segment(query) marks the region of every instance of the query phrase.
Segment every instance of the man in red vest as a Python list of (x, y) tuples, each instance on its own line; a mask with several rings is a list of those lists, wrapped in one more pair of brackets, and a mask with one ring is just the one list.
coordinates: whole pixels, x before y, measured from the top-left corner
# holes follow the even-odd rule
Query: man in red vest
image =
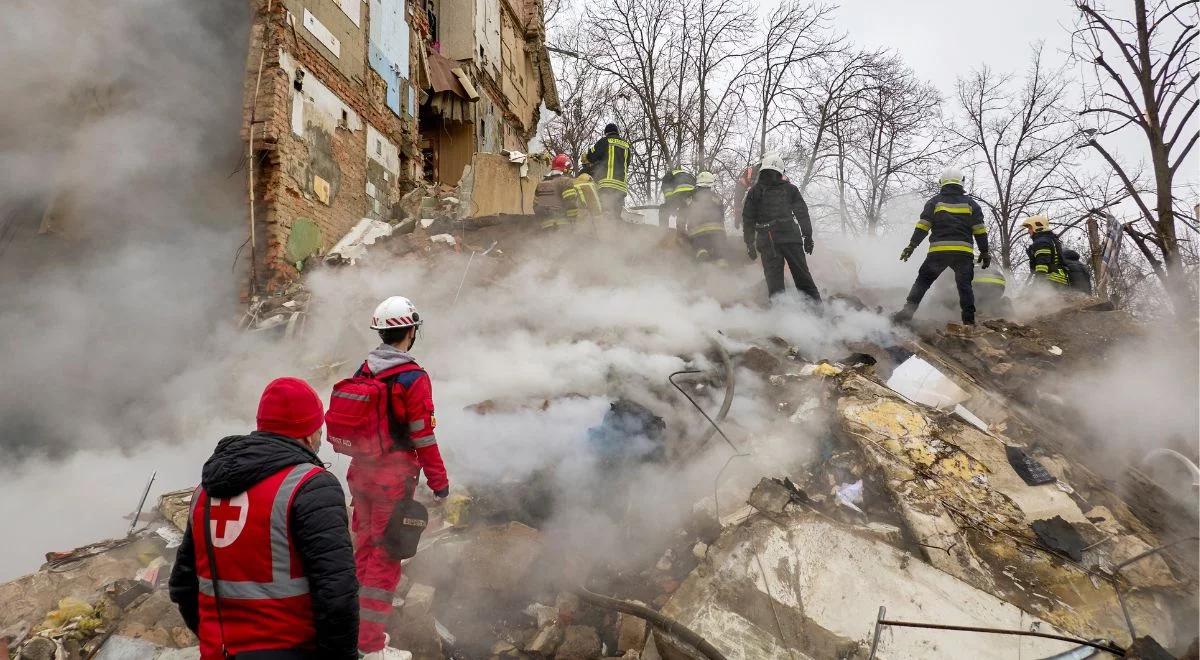
[(317, 452), (321, 442), (324, 413), (320, 397), (303, 379), (278, 378), (266, 387), (259, 402), (256, 432), (223, 438), (203, 468), (201, 484), (193, 496), (189, 522), (169, 581), (170, 595), (188, 626), (199, 637), (202, 660), (269, 658), (273, 660), (357, 659), (358, 591), (344, 493), (337, 479), (323, 468)]
[(405, 653), (387, 646), (385, 629), (401, 574), (401, 561), (392, 557), (385, 545), (384, 535), (397, 503), (416, 485), (419, 473), (424, 471), (427, 484), (439, 502), (449, 495), (449, 483), (434, 431), (436, 423), (430, 378), (409, 353), (415, 342), (422, 319), (410, 300), (401, 296), (393, 296), (383, 301), (375, 310), (370, 327), (378, 332), (382, 343), (370, 352), (357, 373), (388, 382), (390, 418), (403, 428), (407, 443), (375, 459), (352, 458), (347, 477), (352, 497), (356, 571), (360, 584), (360, 622), (358, 648), (365, 660), (388, 660), (408, 657)]

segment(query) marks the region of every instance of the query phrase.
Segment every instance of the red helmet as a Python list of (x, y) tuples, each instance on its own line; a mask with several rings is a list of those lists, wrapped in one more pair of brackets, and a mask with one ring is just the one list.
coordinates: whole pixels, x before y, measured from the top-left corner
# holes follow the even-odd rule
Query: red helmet
[(571, 158), (566, 154), (560, 153), (553, 158), (552, 165), (552, 169), (564, 172), (571, 168)]

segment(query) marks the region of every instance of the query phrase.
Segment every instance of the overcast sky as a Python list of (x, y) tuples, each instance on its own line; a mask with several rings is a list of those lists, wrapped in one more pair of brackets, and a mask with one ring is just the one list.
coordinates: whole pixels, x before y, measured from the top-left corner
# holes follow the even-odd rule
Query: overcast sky
[(1063, 61), (1070, 40), (1068, 29), (1074, 23), (1075, 13), (1072, 2), (1066, 0), (841, 0), (837, 23), (856, 45), (890, 48), (901, 54), (920, 76), (936, 84), (948, 99), (953, 93), (955, 78), (986, 62), (999, 71), (1020, 71), (1027, 64), (1033, 41), (1044, 41), (1049, 55), (1057, 62)]

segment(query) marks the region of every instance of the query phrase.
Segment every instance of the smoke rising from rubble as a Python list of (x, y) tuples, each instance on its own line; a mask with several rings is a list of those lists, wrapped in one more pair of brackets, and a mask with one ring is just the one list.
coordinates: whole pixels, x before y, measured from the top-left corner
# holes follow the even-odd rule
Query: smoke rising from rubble
[[(0, 335), (7, 341), (0, 362), (6, 385), (0, 393), (0, 517), (8, 533), (0, 558), (0, 578), (35, 567), (35, 558), (45, 551), (119, 533), (121, 520), (109, 507), (132, 510), (138, 488), (153, 468), (171, 471), (165, 462), (122, 460), (120, 451), (162, 440), (182, 440), (187, 429), (221, 427), (226, 419), (217, 373), (195, 379), (193, 370), (221, 348), (225, 322), (237, 314), (237, 285), (230, 265), (245, 231), (242, 174), (231, 176), (240, 156), (241, 93), (248, 25), (247, 3), (237, 1), (137, 0), (133, 2), (9, 2), (0, 29), (0, 61), (7, 63), (0, 82), (0, 301)], [(101, 450), (102, 455), (67, 455), (79, 448)], [(47, 210), (46, 235), (38, 235)]]

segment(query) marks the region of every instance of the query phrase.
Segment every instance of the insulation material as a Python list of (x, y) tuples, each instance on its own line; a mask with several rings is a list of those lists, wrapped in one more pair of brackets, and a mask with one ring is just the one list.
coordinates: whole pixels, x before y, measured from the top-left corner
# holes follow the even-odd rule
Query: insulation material
[(362, 130), (363, 123), (359, 115), (339, 97), (321, 83), (314, 73), (297, 64), (287, 52), (280, 51), (280, 65), (289, 75), (294, 84), (298, 71), (303, 71), (302, 91), (296, 92), (292, 84), (293, 105), (291, 119), (293, 133), (303, 138), (307, 124), (315, 124), (331, 135), (339, 125), (351, 131)]
[(306, 8), (304, 12), (303, 23), (304, 27), (323, 45), (336, 57), (341, 57), (341, 42), (337, 37)]
[(360, 0), (337, 0), (337, 4), (342, 11), (353, 22), (355, 26), (361, 27), (361, 4)]
[(378, 131), (372, 126), (367, 124), (367, 157), (377, 162), (393, 175), (398, 175), (400, 170), (400, 161), (399, 148), (394, 144), (382, 133)]
[(910, 400), (939, 409), (954, 406), (968, 399), (969, 395), (929, 363), (914, 355), (898, 367), (887, 382), (888, 387)]

